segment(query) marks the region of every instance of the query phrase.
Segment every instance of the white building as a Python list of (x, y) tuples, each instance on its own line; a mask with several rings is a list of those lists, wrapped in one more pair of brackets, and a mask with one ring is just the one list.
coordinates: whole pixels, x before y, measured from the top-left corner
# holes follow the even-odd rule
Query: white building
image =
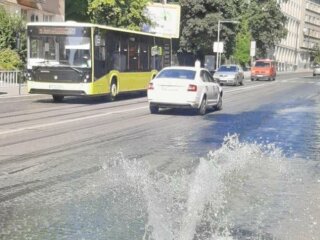
[(310, 67), (310, 63), (313, 63), (310, 60), (310, 52), (314, 47), (318, 45), (320, 46), (320, 0), (306, 0), (306, 4), (304, 18), (303, 36), (303, 40), (301, 44), (301, 54), (304, 65), (304, 67)]
[(288, 32), (287, 37), (280, 42), (280, 43), (276, 45), (274, 53), (274, 58), (277, 62), (279, 71), (287, 71), (294, 70), (301, 67), (303, 65), (303, 61), (301, 55), (301, 51), (300, 47), (303, 40), (303, 33), (304, 21), (303, 23), (305, 8), (306, 0), (289, 0), (286, 2), (282, 1), (280, 2), (281, 10), (284, 13), (288, 20), (286, 25)]
[(320, 43), (320, 0), (289, 0), (286, 2), (280, 1), (281, 10), (288, 19), (287, 26), (288, 33), (286, 38), (276, 45), (273, 57), (277, 62), (279, 71), (289, 71), (297, 69), (309, 68), (311, 63), (310, 58), (310, 52), (315, 45)]
[(65, 21), (65, 0), (0, 0), (0, 6), (2, 6), (9, 12), (13, 14), (18, 14), (22, 16), (27, 22), (40, 21)]

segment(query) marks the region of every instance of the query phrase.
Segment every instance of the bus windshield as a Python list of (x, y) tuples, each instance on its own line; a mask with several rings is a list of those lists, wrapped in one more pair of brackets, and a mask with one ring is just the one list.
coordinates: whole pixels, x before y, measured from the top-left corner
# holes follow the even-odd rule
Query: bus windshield
[(29, 56), (29, 67), (36, 66), (67, 66), (85, 68), (90, 68), (91, 64), (90, 37), (74, 35), (70, 36), (66, 35), (51, 35), (29, 34), (30, 45)]

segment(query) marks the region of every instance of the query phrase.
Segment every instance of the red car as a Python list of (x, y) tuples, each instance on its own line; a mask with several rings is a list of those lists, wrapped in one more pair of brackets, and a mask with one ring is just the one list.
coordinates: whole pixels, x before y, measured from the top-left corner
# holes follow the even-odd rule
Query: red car
[(251, 69), (251, 81), (260, 80), (275, 80), (276, 78), (276, 64), (273, 60), (267, 59), (259, 59), (261, 60), (256, 60), (254, 65)]

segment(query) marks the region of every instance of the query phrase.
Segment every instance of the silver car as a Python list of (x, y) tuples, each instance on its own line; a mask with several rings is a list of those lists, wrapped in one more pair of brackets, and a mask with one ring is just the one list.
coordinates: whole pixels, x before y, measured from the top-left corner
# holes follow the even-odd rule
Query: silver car
[(221, 65), (218, 70), (214, 73), (214, 79), (222, 85), (225, 84), (229, 84), (237, 86), (238, 85), (243, 85), (244, 79), (244, 73), (242, 68), (238, 65)]

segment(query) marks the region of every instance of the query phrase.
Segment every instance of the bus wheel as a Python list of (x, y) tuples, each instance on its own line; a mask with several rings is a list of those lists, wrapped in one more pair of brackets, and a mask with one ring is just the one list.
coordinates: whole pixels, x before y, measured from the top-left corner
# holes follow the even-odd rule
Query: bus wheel
[(55, 102), (62, 102), (64, 98), (64, 96), (62, 95), (52, 95), (54, 103)]
[(110, 88), (109, 99), (110, 101), (114, 101), (117, 95), (117, 84), (115, 80), (114, 79), (111, 83)]

